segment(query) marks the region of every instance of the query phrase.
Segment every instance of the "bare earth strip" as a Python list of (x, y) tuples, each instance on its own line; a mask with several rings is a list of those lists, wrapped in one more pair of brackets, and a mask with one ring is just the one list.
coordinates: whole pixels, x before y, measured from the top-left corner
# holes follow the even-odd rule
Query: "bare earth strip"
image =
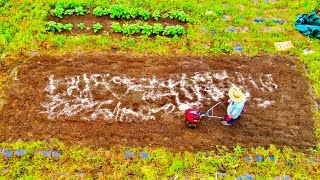
[[(134, 57), (129, 54), (106, 52), (107, 53), (66, 55), (61, 57), (37, 56), (27, 63), (20, 66), (18, 78), (9, 83), (8, 100), (2, 111), (0, 126), (0, 141), (11, 141), (19, 139), (28, 140), (48, 140), (52, 138), (57, 138), (69, 143), (98, 147), (110, 147), (114, 145), (167, 147), (179, 150), (208, 150), (213, 148), (217, 145), (224, 145), (228, 147), (239, 145), (246, 147), (267, 146), (272, 143), (279, 147), (290, 146), (297, 150), (304, 150), (314, 145), (313, 124), (308, 87), (308, 82), (292, 60), (278, 57), (270, 57), (244, 58), (225, 56), (216, 57), (204, 56), (182, 56), (174, 57), (152, 56)], [(203, 113), (217, 102), (227, 100), (227, 91), (233, 85), (240, 86), (246, 93), (248, 102), (242, 117), (232, 126), (223, 126), (218, 119), (208, 119), (203, 121), (198, 129), (187, 129), (184, 120), (185, 109), (192, 107), (199, 107)], [(215, 115), (224, 116), (226, 107), (222, 105), (215, 108)]]

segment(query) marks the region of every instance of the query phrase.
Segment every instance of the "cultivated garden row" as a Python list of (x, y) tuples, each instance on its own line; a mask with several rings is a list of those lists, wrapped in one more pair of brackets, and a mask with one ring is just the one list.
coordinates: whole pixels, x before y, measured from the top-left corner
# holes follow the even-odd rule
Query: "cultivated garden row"
[[(133, 24), (130, 24), (126, 23), (122, 25), (120, 23), (114, 22), (113, 22), (111, 26), (111, 31), (117, 33), (122, 33), (126, 35), (142, 34), (145, 35), (149, 36), (154, 34), (155, 35), (162, 35), (173, 36), (186, 34), (186, 29), (182, 26), (178, 25), (174, 26), (167, 26), (165, 27), (161, 24), (154, 24), (153, 26), (148, 24), (142, 24), (141, 22), (137, 22)], [(47, 24), (48, 30), (54, 32), (62, 32), (63, 30), (67, 30), (71, 31), (73, 28), (73, 24), (70, 23), (66, 24), (58, 23), (53, 21), (49, 21)], [(92, 27), (95, 33), (102, 29), (103, 27), (100, 23), (96, 23)], [(87, 26), (84, 23), (80, 23), (76, 25), (82, 30), (87, 29), (85, 30), (89, 30), (92, 28)]]
[[(188, 22), (192, 21), (188, 14), (187, 15), (184, 11), (180, 11), (176, 10), (167, 12), (162, 12), (159, 10), (150, 11), (146, 9), (126, 7), (119, 5), (116, 4), (109, 7), (97, 7), (93, 10), (93, 14), (96, 16), (100, 17), (104, 16), (108, 16), (113, 19), (117, 18), (120, 19), (126, 19), (137, 18), (147, 20), (151, 18), (151, 16), (154, 20), (158, 21), (161, 18), (168, 19), (166, 18), (172, 19), (176, 19), (183, 22)], [(85, 9), (83, 5), (68, 5), (68, 6), (61, 4), (56, 4), (55, 8), (51, 10), (50, 9), (50, 14), (53, 16), (61, 18), (65, 15), (71, 15), (75, 14), (80, 15), (85, 15), (90, 13), (90, 11), (86, 9)]]

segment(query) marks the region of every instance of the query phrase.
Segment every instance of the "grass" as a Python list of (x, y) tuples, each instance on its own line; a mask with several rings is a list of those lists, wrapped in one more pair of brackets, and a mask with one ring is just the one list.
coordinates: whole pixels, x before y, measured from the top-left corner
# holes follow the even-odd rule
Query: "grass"
[[(185, 11), (194, 21), (187, 24), (187, 34), (180, 37), (163, 37), (131, 36), (113, 37), (111, 32), (98, 35), (85, 35), (67, 36), (47, 31), (46, 25), (50, 10), (55, 6), (56, 0), (0, 0), (0, 61), (2, 69), (0, 76), (0, 92), (4, 83), (9, 77), (10, 72), (21, 62), (28, 58), (30, 51), (34, 50), (43, 53), (62, 53), (74, 51), (107, 50), (115, 49), (139, 53), (158, 53), (162, 54), (175, 53), (205, 54), (210, 53), (222, 53), (235, 54), (234, 45), (240, 45), (244, 48), (242, 54), (248, 56), (256, 56), (267, 53), (273, 55), (298, 56), (309, 70), (308, 76), (314, 89), (317, 101), (320, 101), (320, 41), (316, 39), (311, 39), (302, 35), (294, 29), (293, 24), (299, 14), (308, 13), (317, 6), (317, 0), (297, 0), (289, 1), (283, 0), (266, 2), (262, 0), (253, 1), (249, 0), (236, 1), (232, 0), (218, 0), (214, 1), (200, 0), (154, 0), (136, 1), (118, 0), (114, 1), (106, 0), (57, 0), (62, 3), (81, 3), (93, 8), (98, 6), (106, 7), (115, 3), (134, 8), (143, 8), (155, 12)], [(60, 142), (49, 144), (42, 142), (18, 142), (14, 143), (3, 143), (2, 146), (14, 150), (21, 148), (27, 149), (29, 153), (21, 158), (14, 157), (9, 160), (0, 155), (0, 167), (4, 170), (0, 179), (46, 179), (59, 178), (76, 179), (82, 176), (95, 178), (103, 174), (112, 179), (152, 179), (183, 178), (198, 179), (231, 179), (246, 174), (254, 174), (256, 179), (272, 179), (277, 176), (287, 175), (296, 179), (315, 179), (319, 178), (318, 164), (309, 160), (313, 157), (319, 158), (319, 147), (306, 154), (293, 152), (288, 147), (281, 151), (272, 146), (268, 149), (257, 148), (249, 149), (244, 149), (237, 147), (232, 151), (227, 151), (222, 148), (216, 152), (200, 152), (196, 153), (182, 152), (175, 153), (165, 149), (137, 148), (129, 149), (137, 154), (141, 151), (145, 151), (150, 155), (146, 160), (135, 156), (129, 160), (125, 160), (124, 155), (127, 149), (123, 148), (93, 150), (89, 148), (69, 147)], [(49, 148), (63, 151), (59, 160), (34, 154), (32, 152)], [(292, 40), (295, 48), (285, 52), (276, 52), (273, 43)], [(251, 161), (245, 162), (243, 157), (261, 155), (265, 158), (272, 154), (275, 158), (275, 163), (268, 160), (261, 162)], [(315, 127), (315, 135), (320, 138), (320, 113), (318, 109), (315, 113), (316, 122)], [(305, 48), (315, 50), (314, 54), (302, 55)], [(283, 25), (271, 22), (276, 19), (285, 20)], [(257, 23), (252, 20), (257, 19), (266, 19), (266, 21)], [(234, 28), (236, 32), (225, 31), (230, 27)], [(287, 166), (290, 161), (293, 166)], [(243, 32), (238, 31), (248, 28)]]
[[(272, 179), (286, 175), (291, 178), (298, 179), (316, 179), (320, 177), (320, 173), (317, 169), (320, 156), (319, 147), (309, 151), (308, 155), (301, 153), (295, 153), (290, 148), (286, 147), (281, 151), (272, 145), (266, 149), (261, 147), (248, 149), (244, 149), (238, 146), (231, 150), (217, 146), (215, 151), (201, 152), (194, 153), (188, 152), (174, 152), (161, 148), (154, 149), (150, 148), (136, 148), (116, 147), (109, 149), (102, 148), (98, 149), (84, 148), (73, 146), (67, 146), (59, 141), (55, 140), (49, 143), (39, 141), (29, 142), (18, 141), (14, 143), (2, 143), (0, 147), (12, 150), (25, 149), (27, 152), (20, 157), (13, 155), (10, 159), (0, 154), (0, 173), (3, 179), (76, 179), (81, 178), (94, 179), (98, 178), (105, 179), (166, 179), (178, 177), (178, 179), (217, 179), (234, 179), (248, 174), (256, 179)], [(34, 152), (39, 152), (50, 149), (55, 149), (62, 154), (57, 158), (48, 156), (44, 156)]]

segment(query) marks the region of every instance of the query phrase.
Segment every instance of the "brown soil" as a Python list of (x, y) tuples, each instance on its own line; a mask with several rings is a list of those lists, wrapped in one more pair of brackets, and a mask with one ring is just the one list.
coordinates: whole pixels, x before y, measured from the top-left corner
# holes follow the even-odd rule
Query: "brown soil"
[[(313, 131), (314, 121), (311, 114), (310, 97), (308, 93), (308, 82), (292, 60), (278, 57), (260, 57), (254, 58), (222, 56), (218, 57), (202, 56), (179, 56), (175, 57), (151, 56), (135, 57), (129, 54), (106, 52), (105, 53), (89, 54), (81, 53), (59, 57), (39, 55), (19, 67), (19, 73), (17, 79), (8, 83), (10, 87), (7, 91), (8, 100), (2, 111), (0, 126), (0, 141), (13, 141), (18, 139), (29, 140), (48, 140), (52, 138), (57, 138), (67, 143), (96, 147), (110, 147), (114, 145), (166, 147), (178, 150), (188, 150), (192, 151), (209, 150), (218, 145), (224, 145), (231, 148), (236, 145), (246, 147), (267, 146), (272, 143), (278, 147), (289, 146), (296, 150), (304, 150), (312, 146), (315, 142)], [(108, 74), (112, 77), (129, 77), (133, 79), (156, 77), (158, 79), (168, 80), (171, 76), (173, 80), (181, 78), (183, 73), (190, 77), (197, 73), (213, 73), (226, 71), (228, 75), (224, 80), (215, 79), (211, 82), (217, 87), (224, 90), (225, 95), (231, 83), (242, 85), (251, 94), (244, 113), (232, 126), (223, 126), (218, 119), (205, 119), (197, 129), (188, 129), (184, 120), (184, 111), (180, 111), (176, 108), (172, 113), (159, 112), (154, 114), (156, 120), (146, 120), (132, 116), (120, 120), (99, 116), (95, 119), (88, 118), (97, 107), (92, 106), (73, 115), (67, 116), (66, 114), (49, 119), (48, 113), (41, 113), (44, 109), (43, 105), (52, 101), (49, 97), (49, 92), (43, 90), (48, 86), (50, 75), (54, 75), (54, 79), (62, 81), (67, 77), (100, 74)], [(142, 100), (140, 91), (131, 91), (125, 96), (120, 98), (121, 106), (137, 111), (142, 107), (160, 107), (168, 103), (175, 105), (175, 97), (169, 96), (154, 100)], [(92, 99), (96, 102), (115, 98), (101, 86), (92, 86)], [(270, 86), (271, 92), (259, 85), (259, 76), (265, 82), (268, 74), (272, 75), (274, 83), (279, 87)], [(204, 99), (199, 107), (203, 113), (217, 101)], [(115, 93), (120, 96), (126, 93), (127, 88), (122, 84), (118, 85), (112, 84)], [(259, 99), (274, 101), (274, 103), (264, 108), (259, 106)], [(66, 81), (54, 90), (56, 94), (66, 92)], [(215, 114), (221, 116), (225, 114), (225, 105), (220, 105), (215, 110)], [(201, 93), (205, 94), (206, 82), (203, 82), (200, 88)], [(248, 81), (248, 77), (258, 84), (258, 88)], [(182, 102), (188, 100), (186, 96), (178, 95)], [(82, 80), (79, 84), (80, 89), (86, 88)], [(247, 79), (242, 83), (239, 73)], [(74, 98), (66, 95), (65, 99)], [(118, 104), (108, 104), (114, 107)], [(80, 93), (72, 89), (73, 93)], [(225, 100), (226, 96), (218, 100)]]
[[(166, 19), (160, 18), (159, 21), (156, 21), (151, 18), (147, 20), (139, 19), (137, 18), (128, 20), (126, 19), (113, 19), (108, 16), (105, 16), (99, 17), (92, 14), (83, 15), (83, 16), (75, 15), (67, 15), (62, 18), (57, 17), (49, 16), (48, 21), (53, 21), (58, 22), (64, 24), (70, 23), (73, 24), (73, 28), (71, 31), (65, 30), (61, 32), (55, 32), (58, 34), (71, 35), (84, 34), (95, 35), (105, 33), (109, 33), (109, 34), (122, 36), (122, 33), (113, 33), (111, 30), (111, 26), (113, 22), (118, 22), (122, 25), (125, 23), (132, 24), (137, 22), (141, 20), (142, 24), (146, 23), (153, 26), (155, 23), (162, 24), (164, 27), (169, 26), (176, 25), (180, 25), (186, 28), (187, 28), (187, 23), (185, 23), (175, 19)], [(97, 23), (99, 23), (104, 27), (99, 31), (95, 33), (94, 33), (93, 29), (93, 25)], [(87, 29), (81, 30), (77, 25), (80, 23), (84, 23), (86, 27), (90, 27), (91, 29), (89, 30), (85, 30)]]

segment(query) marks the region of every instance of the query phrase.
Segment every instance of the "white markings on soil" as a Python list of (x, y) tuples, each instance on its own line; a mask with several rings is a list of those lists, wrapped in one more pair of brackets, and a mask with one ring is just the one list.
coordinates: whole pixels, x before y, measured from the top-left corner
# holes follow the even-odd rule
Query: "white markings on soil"
[(271, 105), (274, 104), (274, 101), (262, 101), (264, 102), (260, 102), (258, 105), (258, 107), (261, 107), (266, 108), (266, 107)]
[[(209, 103), (222, 100), (228, 92), (229, 87), (236, 84), (246, 90), (250, 91), (249, 87), (263, 91), (272, 91), (278, 88), (277, 84), (274, 82), (271, 74), (260, 76), (248, 75), (247, 77), (240, 73), (236, 73), (236, 78), (230, 80), (226, 71), (219, 71), (211, 74), (207, 72), (201, 73), (197, 72), (190, 76), (186, 74), (173, 74), (168, 79), (153, 77), (148, 77), (136, 78), (124, 76), (113, 76), (109, 74), (94, 74), (90, 75), (84, 74), (80, 76), (74, 76), (56, 79), (54, 75), (50, 75), (48, 84), (43, 91), (47, 94), (47, 100), (42, 105), (44, 109), (40, 113), (47, 113), (49, 119), (55, 119), (61, 117), (65, 117), (78, 115), (84, 120), (94, 120), (103, 119), (110, 122), (114, 121), (125, 122), (154, 120), (159, 115), (166, 113), (172, 114), (179, 113), (191, 107), (199, 107), (204, 103)], [(266, 101), (258, 105), (264, 107), (268, 106), (270, 102)], [(223, 88), (217, 84), (224, 82)], [(250, 93), (246, 92), (248, 98)]]
[(253, 100), (257, 102), (257, 106), (260, 107), (266, 108), (271, 105), (275, 103), (275, 101), (262, 100), (261, 98), (253, 98)]

